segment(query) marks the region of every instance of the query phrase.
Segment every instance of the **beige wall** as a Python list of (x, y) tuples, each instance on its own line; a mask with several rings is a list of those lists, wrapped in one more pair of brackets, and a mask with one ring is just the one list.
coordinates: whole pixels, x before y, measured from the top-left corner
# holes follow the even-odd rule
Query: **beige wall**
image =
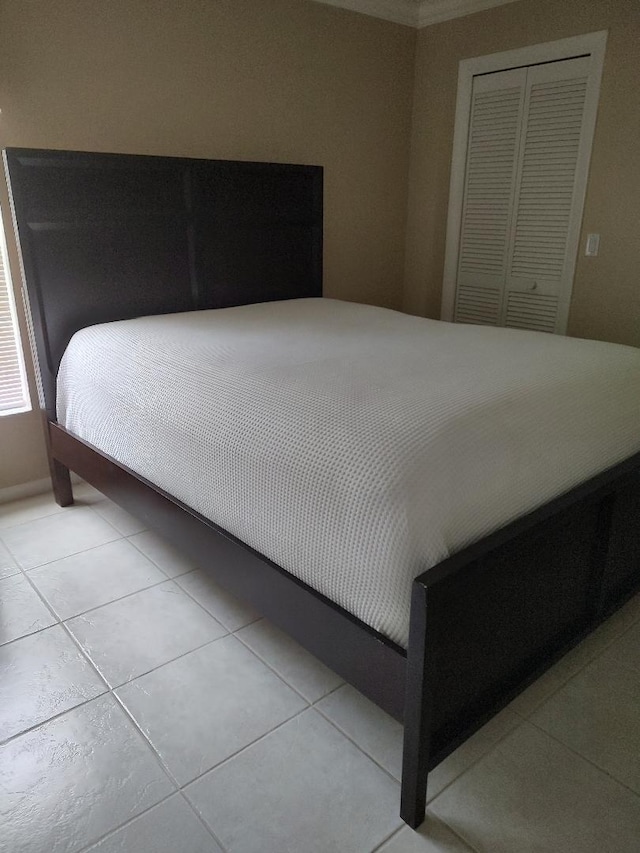
[[(422, 29), (418, 34), (408, 209), (405, 310), (434, 318), (440, 317), (445, 238), (458, 66), (460, 60), (604, 29), (609, 31), (598, 114), (568, 330), (571, 335), (608, 340), (640, 346), (640, 3), (636, 0), (525, 0)], [(584, 241), (587, 232), (601, 233), (600, 255), (594, 259), (584, 257)]]
[[(322, 164), (325, 168), (325, 295), (399, 308), (402, 301), (407, 181), (414, 58), (415, 30), (303, 0), (58, 0), (0, 0), (0, 146), (27, 146)], [(47, 475), (37, 415), (0, 419), (0, 488)], [(0, 193), (7, 220), (6, 198)]]

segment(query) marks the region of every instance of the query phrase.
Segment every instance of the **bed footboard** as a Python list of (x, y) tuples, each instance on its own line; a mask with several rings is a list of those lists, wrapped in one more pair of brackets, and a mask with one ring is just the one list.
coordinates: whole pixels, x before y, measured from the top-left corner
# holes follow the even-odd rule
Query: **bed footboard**
[(418, 576), (413, 589), (405, 707), (405, 730), (401, 816), (411, 827), (418, 827), (424, 820), (428, 772), (621, 604), (640, 584), (640, 458), (636, 456)]

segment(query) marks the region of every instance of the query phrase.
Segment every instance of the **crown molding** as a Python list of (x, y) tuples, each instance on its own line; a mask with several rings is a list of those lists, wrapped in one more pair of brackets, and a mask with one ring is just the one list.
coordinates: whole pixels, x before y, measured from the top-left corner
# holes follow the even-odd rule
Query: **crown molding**
[(419, 3), (417, 26), (420, 28), (444, 21), (449, 20), (517, 1), (515, 0), (423, 0)]
[(414, 27), (418, 27), (418, 12), (419, 4), (414, 0), (314, 0), (314, 1), (360, 13), (396, 23)]
[(420, 28), (516, 1), (517, 0), (313, 0), (316, 2), (341, 8), (393, 22), (416, 28)]

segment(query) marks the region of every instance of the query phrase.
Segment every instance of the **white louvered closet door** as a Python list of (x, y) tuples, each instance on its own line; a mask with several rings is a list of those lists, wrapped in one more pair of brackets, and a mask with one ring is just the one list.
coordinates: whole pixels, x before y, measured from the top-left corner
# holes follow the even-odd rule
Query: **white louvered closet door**
[(526, 69), (518, 69), (475, 77), (472, 98), (458, 266), (455, 318), (457, 322), (479, 323), (495, 325), (501, 322), (513, 211), (514, 196), (526, 79)]
[(503, 319), (504, 325), (550, 332), (558, 331), (559, 322), (567, 312), (571, 286), (572, 263), (577, 247), (579, 218), (574, 209), (574, 194), (580, 150), (589, 65), (588, 57), (530, 67), (527, 73), (526, 95), (516, 187), (515, 216), (509, 263)]
[(485, 323), (551, 332), (562, 331), (568, 310), (572, 272), (580, 226), (575, 200), (576, 179), (584, 143), (582, 131), (590, 58), (578, 58), (481, 76), (474, 79), (458, 268), (455, 316), (457, 322)]

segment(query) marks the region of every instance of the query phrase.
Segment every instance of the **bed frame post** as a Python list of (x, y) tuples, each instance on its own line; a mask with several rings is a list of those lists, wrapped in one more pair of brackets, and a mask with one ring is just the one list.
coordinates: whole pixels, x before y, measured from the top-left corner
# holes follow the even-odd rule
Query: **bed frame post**
[(45, 411), (43, 414), (46, 448), (53, 492), (56, 503), (62, 507), (72, 505), (74, 501), (69, 468), (64, 465), (54, 457), (51, 440), (50, 429), (50, 423), (48, 415)]
[(62, 507), (71, 506), (74, 502), (69, 469), (61, 464), (60, 462), (52, 457), (49, 457), (49, 464), (54, 496), (56, 503)]
[(433, 700), (433, 654), (435, 645), (429, 636), (428, 602), (429, 588), (416, 579), (412, 588), (409, 642), (407, 654), (407, 667), (404, 718), (404, 735), (400, 816), (409, 826), (415, 829), (421, 825), (425, 816), (427, 788), (430, 755), (431, 723)]

